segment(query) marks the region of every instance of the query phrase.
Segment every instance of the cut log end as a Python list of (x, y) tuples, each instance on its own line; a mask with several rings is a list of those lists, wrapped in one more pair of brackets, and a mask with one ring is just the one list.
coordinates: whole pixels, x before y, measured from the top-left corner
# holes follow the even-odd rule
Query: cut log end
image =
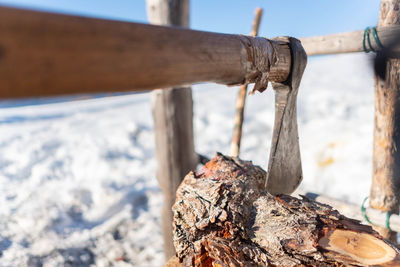
[(387, 263), (391, 263), (395, 260), (397, 253), (392, 247), (382, 240), (370, 234), (338, 229), (335, 229), (319, 240), (319, 246), (329, 251), (348, 256), (357, 262), (367, 265), (383, 265)]
[(265, 191), (264, 186), (266, 172), (249, 162), (219, 154), (206, 164), (201, 172), (188, 174), (178, 189), (176, 202), (173, 207), (174, 217), (174, 242), (180, 266), (372, 266), (400, 266), (399, 252), (395, 246), (383, 240), (370, 226), (362, 225), (357, 221), (343, 216), (329, 206), (311, 200), (305, 197), (299, 199), (285, 195), (274, 196)]

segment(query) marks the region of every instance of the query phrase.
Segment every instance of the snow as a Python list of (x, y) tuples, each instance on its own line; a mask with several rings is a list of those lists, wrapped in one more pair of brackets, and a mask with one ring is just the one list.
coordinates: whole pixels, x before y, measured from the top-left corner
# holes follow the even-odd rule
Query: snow
[[(164, 260), (160, 212), (164, 200), (155, 178), (153, 129), (149, 94), (132, 94), (67, 102), (48, 100), (28, 101), (0, 102), (0, 224), (0, 266), (161, 266)], [(301, 189), (324, 194), (359, 204), (369, 193), (372, 165), (373, 95), (373, 74), (369, 58), (362, 54), (310, 58), (299, 93), (298, 102), (299, 131), (304, 177)], [(194, 85), (194, 120), (196, 149), (199, 153), (212, 157), (216, 151), (228, 153), (233, 124), (234, 110), (237, 88), (211, 84)], [(269, 90), (265, 93), (247, 97), (241, 157), (267, 168), (274, 116), (273, 91)]]

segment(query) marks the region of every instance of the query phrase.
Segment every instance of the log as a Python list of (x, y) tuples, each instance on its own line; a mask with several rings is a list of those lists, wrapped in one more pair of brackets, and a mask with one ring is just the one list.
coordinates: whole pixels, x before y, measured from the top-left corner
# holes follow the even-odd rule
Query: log
[[(195, 170), (199, 159), (194, 149), (193, 126), (193, 116), (192, 93), (190, 87), (187, 88), (172, 88), (165, 90), (154, 90), (152, 93), (152, 111), (154, 123), (155, 145), (155, 153), (157, 161), (157, 173), (156, 175), (164, 196), (164, 204), (162, 212), (163, 235), (164, 241), (164, 252), (167, 259), (176, 254), (172, 240), (172, 213), (171, 208), (175, 201), (176, 190), (185, 175), (191, 170)], [(147, 0), (147, 11), (150, 22), (156, 24), (189, 27), (189, 0)]]
[(173, 207), (174, 215), (174, 242), (180, 266), (372, 266), (400, 266), (400, 252), (394, 245), (384, 239), (369, 226), (363, 225), (357, 221), (344, 216), (329, 206), (311, 200), (304, 196), (300, 199), (285, 195), (274, 196), (265, 191), (264, 187), (266, 172), (250, 162), (217, 154), (217, 156), (205, 165), (200, 173), (191, 172), (184, 179), (177, 192), (177, 200)]
[[(384, 212), (399, 213), (400, 197), (400, 130), (400, 59), (390, 58), (386, 64), (386, 79), (382, 80), (375, 74), (375, 112), (374, 125), (373, 158), (373, 174), (370, 195), (370, 206)], [(396, 25), (400, 25), (400, 0), (381, 0), (380, 11), (378, 26), (382, 27)], [(396, 241), (396, 233), (392, 232), (385, 228), (376, 228), (384, 237)]]
[[(363, 42), (364, 30), (342, 33), (311, 37), (299, 38), (308, 56), (330, 54), (360, 52), (364, 52), (363, 46)], [(390, 45), (394, 37), (400, 35), (400, 26), (395, 25), (389, 26), (378, 25), (377, 30), (377, 34), (381, 42), (384, 47)], [(371, 35), (371, 46), (376, 50), (380, 50)], [(394, 49), (395, 52), (400, 52), (400, 48), (398, 44)]]
[[(240, 86), (237, 98), (236, 105), (235, 122), (232, 140), (230, 146), (230, 155), (235, 157), (239, 157), (240, 146), (242, 134), (242, 130), (244, 115), (244, 110), (247, 92), (247, 84), (245, 84)], [(254, 37), (258, 35), (258, 31), (263, 11), (261, 8), (256, 8), (255, 15), (250, 34), (250, 36)]]
[(82, 17), (0, 7), (0, 77), (1, 83), (0, 98), (31, 97), (72, 94), (131, 91), (170, 87), (202, 82), (214, 82), (230, 85), (256, 82), (255, 88), (261, 91), (266, 88), (268, 81), (286, 81), (290, 71), (290, 52), (287, 44), (258, 37), (196, 31), (177, 27), (168, 27)]
[[(304, 195), (309, 198), (315, 201), (331, 206), (347, 217), (355, 219), (361, 221), (365, 221), (365, 218), (361, 211), (361, 204), (358, 205), (346, 202), (345, 201), (314, 193), (310, 192), (306, 192), (298, 190), (292, 195), (297, 196)], [(382, 227), (386, 228), (387, 220), (387, 216), (386, 212), (369, 207), (365, 207), (365, 213), (368, 218), (373, 225)], [(396, 214), (392, 214), (389, 218), (389, 224), (391, 229), (396, 232), (400, 232), (400, 216)]]

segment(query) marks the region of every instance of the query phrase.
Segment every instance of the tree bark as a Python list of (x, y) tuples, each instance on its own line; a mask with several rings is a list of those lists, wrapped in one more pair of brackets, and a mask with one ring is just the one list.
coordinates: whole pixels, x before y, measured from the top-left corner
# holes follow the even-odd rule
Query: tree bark
[[(360, 208), (360, 204), (349, 203), (343, 200), (330, 197), (310, 192), (306, 192), (301, 190), (297, 190), (293, 195), (295, 196), (304, 195), (309, 198), (315, 201), (325, 204), (329, 205), (336, 209), (343, 215), (347, 217), (355, 219), (361, 221), (365, 221), (365, 216), (367, 216), (369, 220), (372, 224), (377, 226), (386, 227), (387, 222), (387, 214), (379, 210), (368, 207), (365, 208), (365, 215)], [(400, 232), (400, 216), (396, 214), (392, 214), (389, 219), (390, 228), (394, 231)]]
[[(370, 206), (383, 211), (399, 214), (400, 180), (400, 59), (389, 59), (386, 66), (387, 75), (384, 81), (375, 75), (375, 105), (373, 167), (373, 177), (370, 195)], [(379, 21), (377, 26), (380, 27), (400, 24), (400, 0), (381, 0)], [(396, 241), (396, 233), (389, 231), (388, 229), (379, 227), (377, 229), (384, 237)]]
[(174, 215), (174, 240), (178, 261), (174, 259), (169, 262), (170, 266), (310, 266), (400, 266), (400, 257), (398, 249), (380, 236), (370, 226), (362, 225), (357, 221), (344, 217), (329, 206), (315, 202), (305, 197), (299, 199), (285, 195), (273, 196), (264, 190), (266, 172), (250, 162), (228, 157), (218, 154), (215, 158), (206, 164), (200, 173), (189, 173), (178, 189), (176, 202), (173, 207)]
[[(198, 162), (198, 157), (194, 150), (193, 125), (192, 119), (193, 117), (192, 96), (191, 87), (185, 88), (173, 88), (165, 90), (156, 90), (152, 92), (152, 103), (155, 137), (157, 165), (157, 178), (164, 195), (165, 201), (162, 214), (164, 243), (164, 249), (166, 258), (173, 256), (175, 252), (172, 240), (172, 213), (171, 208), (175, 200), (175, 193), (184, 175), (190, 171), (195, 169)], [(147, 8), (150, 22), (156, 24), (189, 27), (189, 0), (147, 0)]]

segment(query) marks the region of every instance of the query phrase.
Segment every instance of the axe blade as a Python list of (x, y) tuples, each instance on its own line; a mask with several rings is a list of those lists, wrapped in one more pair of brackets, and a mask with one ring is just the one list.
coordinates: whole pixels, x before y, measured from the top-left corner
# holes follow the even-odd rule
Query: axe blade
[(275, 94), (275, 120), (266, 182), (266, 190), (272, 194), (291, 194), (298, 186), (303, 179), (302, 171), (297, 122), (297, 95), (300, 83), (307, 61), (307, 56), (299, 40), (288, 37), (279, 38), (279, 40), (288, 42), (290, 47), (292, 60), (291, 73), (287, 81), (283, 83), (272, 83)]

